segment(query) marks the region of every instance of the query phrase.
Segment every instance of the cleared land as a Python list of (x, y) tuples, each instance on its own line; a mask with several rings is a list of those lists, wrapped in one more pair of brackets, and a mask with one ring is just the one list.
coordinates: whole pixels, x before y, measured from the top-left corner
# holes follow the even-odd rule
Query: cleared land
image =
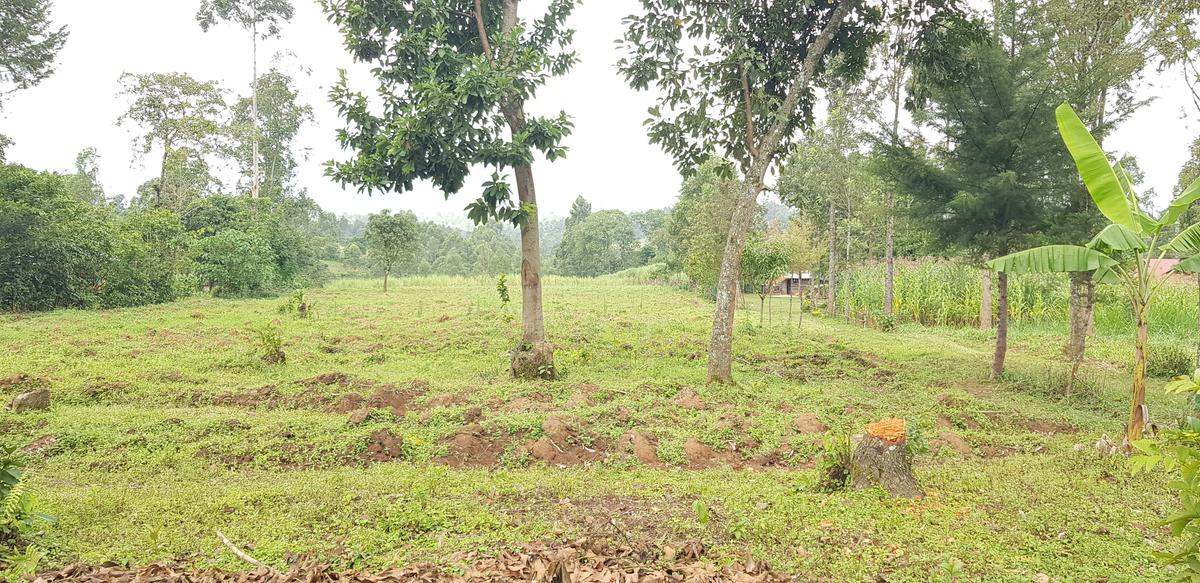
[[(278, 314), (279, 299), (235, 301), (197, 298), (157, 307), (97, 312), (65, 311), (0, 320), (0, 393), (6, 398), (35, 385), (52, 388), (55, 406), (47, 413), (0, 413), (0, 444), (26, 446), (43, 508), (59, 519), (38, 542), (51, 553), (47, 564), (172, 561), (203, 567), (245, 568), (212, 534), (218, 528), (266, 562), (283, 567), (292, 556), (313, 553), (339, 567), (380, 568), (423, 561), (446, 562), (457, 551), (495, 552), (526, 542), (601, 538), (640, 546), (702, 541), (714, 560), (765, 559), (776, 569), (816, 580), (918, 581), (959, 578), (1028, 581), (1040, 572), (1067, 580), (1151, 580), (1165, 578), (1148, 553), (1174, 544), (1156, 522), (1178, 504), (1165, 487), (1167, 475), (1131, 476), (1122, 458), (1098, 458), (1089, 447), (1102, 433), (1119, 434), (1128, 384), (1122, 338), (1100, 337), (1081, 389), (1068, 400), (1052, 390), (1062, 338), (1042, 327), (1034, 334), (1015, 327), (1009, 380), (985, 383), (991, 348), (985, 332), (909, 327), (886, 333), (810, 315), (800, 329), (779, 322), (787, 303), (775, 304), (775, 326), (759, 327), (756, 309), (739, 314), (735, 386), (705, 386), (704, 361), (711, 305), (690, 293), (618, 281), (547, 279), (547, 328), (557, 345), (562, 378), (554, 382), (516, 382), (507, 377), (505, 353), (519, 336), (518, 306), (499, 308), (492, 280), (412, 279), (395, 281), (386, 296), (377, 282), (340, 282), (310, 293), (316, 317), (303, 321)], [(823, 494), (814, 489), (823, 435), (857, 431), (870, 422), (895, 415), (915, 424), (930, 451), (917, 457), (916, 473), (930, 495), (921, 501), (893, 501), (874, 491)], [(283, 324), (287, 364), (267, 365), (256, 355), (251, 328), (275, 319)], [(1183, 404), (1160, 394), (1154, 381), (1149, 401), (1156, 419), (1173, 424)]]

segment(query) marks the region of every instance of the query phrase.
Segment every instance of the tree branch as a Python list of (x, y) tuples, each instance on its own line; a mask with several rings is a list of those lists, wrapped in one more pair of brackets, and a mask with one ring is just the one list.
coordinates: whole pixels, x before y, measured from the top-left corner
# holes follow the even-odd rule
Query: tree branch
[(216, 529), (215, 533), (225, 546), (231, 550), (238, 558), (257, 567), (268, 570), (272, 573), (276, 572), (274, 569), (251, 556), (240, 549), (235, 545), (220, 531)]
[(752, 159), (758, 157), (755, 145), (755, 131), (748, 75), (746, 67), (743, 63), (741, 67), (741, 78), (743, 94), (746, 123), (746, 140), (747, 154)]
[(825, 53), (843, 22), (849, 13), (852, 4), (859, 0), (841, 0), (838, 4), (820, 35), (808, 46), (805, 59), (801, 68), (797, 73), (782, 104), (776, 112), (774, 121), (758, 150), (765, 157), (763, 171), (769, 165), (790, 123), (790, 119), (798, 104), (801, 96), (808, 88)]
[(485, 25), (482, 7), (482, 0), (475, 0), (474, 3), (475, 8), (474, 15), (478, 32), (480, 38), (482, 50), (490, 66), (495, 69), (494, 57)]

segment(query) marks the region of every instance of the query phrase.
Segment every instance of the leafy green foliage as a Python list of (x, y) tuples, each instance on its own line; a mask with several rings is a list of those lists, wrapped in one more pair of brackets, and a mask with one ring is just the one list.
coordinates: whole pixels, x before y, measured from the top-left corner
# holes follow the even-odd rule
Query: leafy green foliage
[(283, 349), (284, 345), (284, 335), (282, 327), (277, 322), (271, 322), (249, 329), (253, 339), (254, 351), (261, 360), (269, 364), (284, 364), (286, 360), (286, 355)]
[(592, 277), (616, 272), (632, 266), (636, 263), (637, 239), (634, 225), (627, 214), (617, 210), (604, 210), (588, 214), (577, 223), (572, 223), (567, 227), (563, 239), (556, 252), (556, 268), (561, 274), (573, 276)]
[[(28, 88), (38, 84), (54, 72), (54, 59), (67, 40), (68, 34), (65, 25), (55, 30), (50, 21), (51, 0), (0, 0), (0, 46), (5, 47), (0, 57), (0, 98), (18, 90)], [(0, 155), (0, 164), (4, 159)]]
[(790, 264), (790, 257), (785, 247), (778, 242), (769, 241), (759, 237), (752, 237), (743, 252), (741, 273), (743, 282), (757, 290), (761, 297), (766, 295), (768, 285), (786, 272)]
[(402, 192), (412, 190), (417, 180), (429, 180), (448, 196), (461, 190), (473, 166), (484, 165), (497, 169), (477, 200), (466, 207), (469, 216), (476, 224), (494, 220), (522, 225), (535, 210), (513, 200), (507, 181), (498, 173), (506, 168), (528, 167), (538, 152), (551, 161), (566, 155), (561, 142), (573, 127), (564, 112), (552, 117), (525, 116), (524, 105), (550, 77), (566, 74), (577, 60), (568, 47), (574, 33), (563, 25), (575, 6), (576, 0), (553, 0), (539, 19), (517, 22), (511, 29), (503, 22), (504, 2), (493, 0), (482, 2), (483, 14), (475, 15), (472, 3), (461, 0), (407, 1), (400, 6), (389, 0), (322, 0), (322, 4), (331, 21), (338, 25), (355, 60), (374, 65), (383, 112), (376, 114), (364, 94), (352, 91), (344, 74), (329, 95), (348, 126), (337, 134), (340, 145), (356, 155), (349, 161), (329, 163), (328, 174), (342, 184), (353, 185), (366, 192)]
[(277, 283), (278, 273), (270, 243), (258, 233), (228, 229), (199, 241), (196, 247), (196, 272), (202, 283), (218, 296), (256, 296), (267, 292)]
[(45, 553), (27, 540), (38, 533), (40, 525), (55, 523), (55, 518), (37, 511), (38, 504), (23, 464), (15, 448), (0, 446), (0, 568), (0, 577), (7, 573), (18, 577), (33, 574)]
[(364, 235), (367, 246), (368, 260), (377, 267), (388, 273), (413, 254), (413, 247), (418, 235), (416, 217), (410, 211), (393, 214), (386, 210), (379, 213), (370, 215)]
[(294, 8), (290, 0), (202, 0), (196, 18), (203, 30), (207, 32), (221, 21), (229, 21), (249, 31), (253, 30), (263, 38), (278, 36), (280, 24), (291, 20), (294, 14)]
[[(272, 68), (257, 79), (257, 119), (251, 96), (238, 98), (231, 108), (232, 121), (228, 130), (233, 140), (231, 155), (239, 164), (243, 180), (253, 180), (253, 158), (257, 139), (260, 173), (260, 196), (277, 200), (293, 191), (296, 170), (299, 165), (293, 146), (297, 135), (302, 127), (313, 120), (313, 108), (304, 102), (293, 79), (280, 69)], [(243, 191), (253, 190), (244, 186)]]

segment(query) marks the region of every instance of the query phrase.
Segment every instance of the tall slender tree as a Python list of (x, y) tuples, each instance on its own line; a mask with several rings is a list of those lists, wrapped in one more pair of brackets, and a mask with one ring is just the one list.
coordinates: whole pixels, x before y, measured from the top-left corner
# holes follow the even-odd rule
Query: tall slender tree
[[(130, 107), (118, 118), (118, 125), (133, 124), (141, 128), (143, 133), (135, 139), (135, 148), (143, 155), (147, 155), (158, 146), (163, 149), (157, 188), (164, 189), (172, 163), (201, 158), (218, 146), (223, 131), (222, 122), (226, 107), (222, 92), (215, 82), (202, 82), (182, 73), (157, 73), (137, 75), (127, 73), (121, 77), (122, 89), (120, 94), (130, 99)], [(185, 147), (190, 153), (180, 158), (176, 151)]]
[(258, 95), (259, 87), (258, 64), (258, 41), (278, 36), (282, 24), (291, 20), (294, 14), (294, 8), (290, 0), (202, 0), (196, 17), (202, 29), (207, 32), (219, 22), (225, 21), (237, 24), (250, 33), (252, 42), (252, 91), (251, 118), (254, 122), (255, 134), (252, 147), (252, 167), (251, 196), (258, 199), (260, 191), (260, 170), (258, 124)]
[(740, 182), (720, 268), (708, 363), (709, 382), (731, 382), (734, 306), (743, 250), (758, 198), (774, 163), (793, 149), (798, 130), (811, 126), (816, 87), (823, 77), (856, 77), (865, 69), (871, 48), (882, 39), (881, 29), (887, 15), (895, 16), (908, 24), (921, 27), (954, 12), (955, 0), (915, 0), (885, 4), (888, 11), (864, 0), (818, 0), (810, 2), (763, 2), (756, 0), (713, 2), (706, 0), (643, 0), (641, 13), (627, 17), (622, 46), (627, 54), (618, 65), (630, 85), (637, 89), (656, 88), (661, 95), (647, 122), (650, 138), (672, 156), (681, 172), (688, 173), (713, 155), (734, 161)]
[[(553, 117), (529, 116), (525, 105), (550, 77), (566, 74), (578, 60), (569, 47), (574, 32), (564, 25), (578, 0), (551, 0), (545, 12), (533, 21), (520, 18), (518, 0), (322, 0), (328, 16), (341, 28), (348, 48), (357, 60), (374, 65), (382, 110), (369, 106), (365, 95), (350, 90), (345, 75), (331, 93), (332, 100), (349, 125), (337, 135), (341, 146), (358, 154), (350, 160), (331, 164), (328, 172), (338, 181), (368, 192), (411, 191), (418, 180), (429, 180), (448, 196), (463, 188), (473, 166), (482, 165), (495, 170), (483, 187), (482, 196), (467, 207), (468, 216), (477, 223), (507, 221), (521, 228), (522, 342), (513, 353), (512, 373), (519, 377), (554, 377), (553, 346), (546, 342), (543, 316), (538, 214), (533, 167), (537, 154), (553, 162), (568, 151), (561, 143), (573, 126), (564, 111)], [(510, 186), (502, 172), (511, 169), (515, 175), (517, 200), (512, 199)]]

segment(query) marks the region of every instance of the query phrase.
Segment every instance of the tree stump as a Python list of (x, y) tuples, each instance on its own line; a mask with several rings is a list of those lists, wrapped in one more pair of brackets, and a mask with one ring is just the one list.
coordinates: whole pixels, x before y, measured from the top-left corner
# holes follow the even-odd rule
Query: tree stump
[(906, 422), (902, 419), (887, 419), (867, 426), (865, 434), (857, 446), (851, 458), (850, 482), (855, 489), (864, 489), (878, 485), (893, 496), (909, 498), (919, 498), (925, 495), (912, 473), (911, 456), (906, 445)]

